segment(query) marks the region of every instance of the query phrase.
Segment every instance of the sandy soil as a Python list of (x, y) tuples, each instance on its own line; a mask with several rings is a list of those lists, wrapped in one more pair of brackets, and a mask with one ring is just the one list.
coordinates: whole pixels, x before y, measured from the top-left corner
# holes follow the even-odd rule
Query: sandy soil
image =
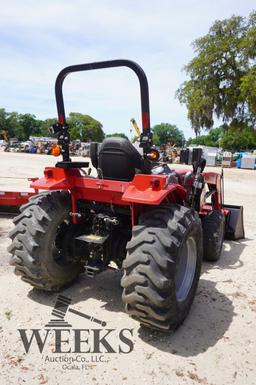
[[(256, 376), (256, 331), (255, 327), (256, 311), (255, 279), (256, 221), (256, 172), (248, 170), (225, 169), (225, 191), (226, 203), (244, 205), (246, 239), (239, 242), (226, 241), (221, 259), (217, 264), (204, 263), (200, 282), (196, 297), (190, 313), (183, 325), (172, 335), (146, 331), (124, 313), (121, 297), (120, 279), (121, 273), (117, 271), (106, 271), (92, 280), (82, 275), (76, 283), (61, 293), (72, 298), (72, 308), (106, 321), (108, 328), (115, 329), (109, 340), (115, 346), (120, 329), (124, 328), (133, 329), (134, 350), (128, 354), (120, 353), (104, 354), (104, 362), (93, 362), (100, 358), (90, 353), (82, 354), (90, 360), (83, 369), (80, 363), (77, 368), (58, 362), (48, 362), (47, 357), (58, 356), (52, 353), (53, 343), (52, 336), (47, 340), (43, 353), (39, 353), (38, 349), (34, 344), (26, 355), (17, 329), (43, 329), (45, 324), (51, 319), (51, 312), (56, 299), (56, 294), (41, 292), (33, 289), (13, 274), (13, 268), (7, 264), (9, 258), (6, 248), (9, 243), (8, 232), (13, 226), (11, 218), (5, 215), (0, 218), (1, 247), (0, 252), (0, 286), (1, 290), (0, 313), (0, 333), (1, 337), (0, 356), (0, 385), (21, 384), (48, 384), (52, 385), (105, 384), (164, 384), (243, 385), (254, 385)], [(55, 164), (55, 159), (47, 156), (0, 153), (1, 168), (0, 177), (0, 190), (25, 190), (27, 182), (21, 179), (16, 180), (12, 177), (33, 177), (42, 175), (42, 167)], [(74, 328), (90, 329), (99, 327), (91, 322), (69, 313), (66, 318)], [(69, 353), (61, 357), (72, 357), (75, 353)], [(71, 334), (70, 339), (71, 346), (74, 339)]]

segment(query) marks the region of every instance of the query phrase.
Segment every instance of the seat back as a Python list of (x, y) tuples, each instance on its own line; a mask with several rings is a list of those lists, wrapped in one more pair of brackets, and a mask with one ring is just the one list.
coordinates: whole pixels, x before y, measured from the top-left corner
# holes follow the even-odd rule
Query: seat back
[(137, 172), (144, 172), (144, 160), (140, 154), (130, 142), (129, 140), (124, 138), (118, 137), (112, 137), (105, 139), (100, 147), (99, 154), (98, 164), (98, 168), (101, 169), (102, 175), (104, 179), (118, 180), (123, 181), (131, 181)]
[(99, 144), (96, 142), (91, 142), (90, 145), (90, 152), (91, 162), (94, 168), (95, 167), (97, 170), (98, 166), (98, 158)]

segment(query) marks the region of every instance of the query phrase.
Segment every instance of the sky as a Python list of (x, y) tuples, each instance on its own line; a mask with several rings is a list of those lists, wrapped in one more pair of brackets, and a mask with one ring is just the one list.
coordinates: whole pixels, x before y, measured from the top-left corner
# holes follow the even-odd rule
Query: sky
[[(57, 116), (54, 92), (54, 83), (59, 70), (68, 65), (123, 58), (136, 61), (142, 66), (147, 75), (149, 84), (151, 119), (151, 126), (164, 122), (174, 124), (183, 131), (186, 138), (194, 135), (187, 117), (186, 107), (181, 105), (175, 97), (176, 89), (187, 79), (183, 67), (195, 56), (191, 43), (197, 38), (206, 34), (214, 21), (237, 15), (247, 16), (256, 7), (255, 0), (105, 0), (8, 0), (0, 0), (0, 108), (21, 113), (32, 113), (38, 118), (43, 119)], [(79, 112), (90, 115), (101, 122), (106, 133), (122, 132), (130, 134), (130, 119), (134, 116), (140, 127), (141, 121), (139, 87), (137, 79), (131, 70), (126, 68), (115, 68), (69, 75), (64, 81), (64, 91), (66, 115), (70, 112)]]

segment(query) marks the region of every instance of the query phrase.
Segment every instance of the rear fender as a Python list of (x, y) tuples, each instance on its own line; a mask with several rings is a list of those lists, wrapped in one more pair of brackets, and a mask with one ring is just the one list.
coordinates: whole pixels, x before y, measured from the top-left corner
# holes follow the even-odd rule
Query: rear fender
[(30, 188), (31, 187), (38, 190), (68, 190), (72, 189), (73, 185), (73, 177), (81, 175), (77, 169), (66, 169), (54, 167), (46, 167), (44, 171), (44, 178), (38, 179), (30, 184)]
[(212, 196), (212, 200), (213, 208), (216, 210), (221, 210), (222, 206), (222, 185), (221, 174), (213, 172), (204, 172), (203, 174), (205, 183), (212, 186), (215, 190), (215, 192)]
[(168, 176), (164, 175), (153, 175), (137, 174), (134, 178), (132, 182), (129, 184), (122, 197), (122, 201), (129, 202), (135, 204), (154, 205), (158, 205), (165, 201), (168, 202), (178, 203), (182, 203), (186, 196), (186, 191), (181, 185), (173, 183), (168, 184)]

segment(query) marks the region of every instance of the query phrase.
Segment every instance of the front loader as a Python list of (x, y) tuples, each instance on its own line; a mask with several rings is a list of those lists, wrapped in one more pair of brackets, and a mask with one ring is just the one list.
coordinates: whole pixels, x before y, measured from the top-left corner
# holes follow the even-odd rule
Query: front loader
[[(231, 239), (244, 238), (242, 207), (223, 205), (222, 175), (215, 172), (204, 172), (205, 160), (201, 159), (193, 164), (193, 168), (185, 170), (173, 170), (166, 164), (159, 162), (159, 153), (153, 146), (150, 118), (147, 76), (139, 65), (129, 60), (113, 60), (103, 62), (75, 65), (63, 69), (56, 78), (55, 90), (59, 122), (52, 127), (59, 141), (55, 153), (61, 152), (62, 158), (54, 167), (45, 167), (43, 178), (32, 181), (31, 186), (36, 192), (29, 197), (19, 196), (19, 201), (11, 200), (8, 193), (0, 195), (0, 205), (21, 205), (19, 215), (14, 218), (14, 228), (10, 233), (12, 242), (8, 249), (12, 256), (11, 263), (22, 280), (37, 288), (49, 291), (58, 291), (65, 287), (84, 271), (91, 277), (105, 270), (112, 261), (124, 272), (121, 282), (123, 289), (122, 299), (127, 313), (144, 325), (154, 329), (166, 331), (175, 329), (182, 323), (188, 313), (195, 295), (200, 275), (202, 259), (217, 261), (220, 256), (225, 233)], [(72, 161), (69, 152), (70, 139), (68, 126), (66, 122), (62, 89), (64, 79), (69, 73), (124, 66), (133, 70), (139, 79), (142, 117), (142, 131), (140, 138), (141, 155), (127, 139), (112, 137), (105, 139), (101, 144), (91, 143), (91, 162), (96, 171), (95, 178), (88, 171), (89, 163)]]

